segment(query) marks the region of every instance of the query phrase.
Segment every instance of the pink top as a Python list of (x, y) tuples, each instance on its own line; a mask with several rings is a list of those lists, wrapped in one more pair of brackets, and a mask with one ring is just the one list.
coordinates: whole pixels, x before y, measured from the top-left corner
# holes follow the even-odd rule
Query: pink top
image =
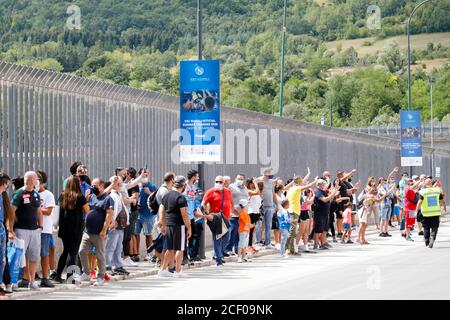
[(352, 209), (348, 208), (343, 212), (343, 223), (347, 224), (351, 224), (351, 210)]
[(305, 204), (308, 199), (308, 198), (304, 196), (302, 197), (303, 199), (303, 204), (301, 205), (301, 209), (299, 210), (304, 211), (311, 211), (311, 205), (309, 205)]

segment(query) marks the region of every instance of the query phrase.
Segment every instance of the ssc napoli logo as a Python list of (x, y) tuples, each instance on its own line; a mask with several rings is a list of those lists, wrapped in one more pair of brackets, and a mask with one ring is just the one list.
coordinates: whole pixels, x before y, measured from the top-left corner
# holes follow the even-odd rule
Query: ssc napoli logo
[(195, 71), (196, 75), (201, 76), (203, 75), (205, 71), (203, 67), (198, 65), (195, 67)]

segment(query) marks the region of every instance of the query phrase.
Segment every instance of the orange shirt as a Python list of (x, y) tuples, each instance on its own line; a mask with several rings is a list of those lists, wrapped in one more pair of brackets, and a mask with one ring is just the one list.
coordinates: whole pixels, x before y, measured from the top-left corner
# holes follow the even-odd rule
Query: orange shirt
[(243, 209), (240, 211), (239, 222), (238, 233), (245, 232), (249, 232), (250, 230), (251, 229), (247, 226), (246, 225), (251, 223), (250, 217), (248, 213), (244, 210)]

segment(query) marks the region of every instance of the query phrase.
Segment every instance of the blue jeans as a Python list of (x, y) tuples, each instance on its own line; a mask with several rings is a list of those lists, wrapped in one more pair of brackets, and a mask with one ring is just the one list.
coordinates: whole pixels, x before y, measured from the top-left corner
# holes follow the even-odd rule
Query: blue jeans
[(281, 245), (280, 249), (281, 255), (284, 255), (286, 250), (286, 246), (287, 240), (289, 236), (289, 230), (285, 229), (280, 229), (281, 233), (281, 241), (280, 245)]
[(227, 236), (227, 235), (222, 236), (220, 239), (216, 239), (216, 235), (212, 235), (213, 244), (214, 250), (214, 254), (216, 258), (216, 262), (219, 261), (221, 261), (223, 258), (224, 244), (222, 243), (226, 242)]
[(239, 236), (238, 232), (239, 222), (239, 218), (237, 217), (232, 217), (230, 220), (230, 228), (228, 232), (227, 244), (226, 248), (226, 252), (230, 252), (234, 249), (236, 254), (238, 252), (238, 248)]
[(6, 241), (7, 239), (6, 230), (3, 225), (1, 221), (0, 224), (0, 284), (3, 283), (3, 277), (4, 271), (6, 264)]
[(113, 229), (107, 236), (106, 248), (105, 252), (106, 260), (106, 267), (112, 267), (111, 261), (113, 262), (116, 269), (123, 267), (121, 256), (123, 245), (124, 230)]
[(272, 227), (272, 222), (274, 211), (275, 210), (271, 207), (264, 207), (264, 218), (265, 228), (264, 245), (266, 246), (270, 244), (270, 239)]
[(255, 239), (254, 244), (258, 244), (261, 240), (260, 234), (262, 229), (262, 221), (257, 221), (256, 224), (254, 232), (255, 236)]

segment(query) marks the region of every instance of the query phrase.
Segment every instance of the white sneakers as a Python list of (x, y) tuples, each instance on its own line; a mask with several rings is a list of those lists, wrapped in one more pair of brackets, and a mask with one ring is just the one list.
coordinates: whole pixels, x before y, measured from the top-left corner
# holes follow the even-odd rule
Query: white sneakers
[(281, 244), (280, 243), (276, 243), (275, 245), (275, 249), (280, 250), (281, 248)]
[(132, 261), (130, 257), (125, 258), (127, 259), (122, 259), (123, 263), (124, 266), (131, 267), (136, 267), (139, 265), (133, 261)]
[(31, 291), (32, 290), (35, 291), (39, 291), (40, 289), (39, 285), (38, 285), (37, 281), (33, 281), (35, 282), (30, 283), (29, 287)]
[(104, 284), (104, 279), (97, 278), (97, 279), (93, 284), (93, 286), (103, 286)]
[(243, 263), (243, 261), (242, 257), (239, 257), (237, 261), (239, 263)]
[(282, 255), (282, 258), (286, 259), (290, 257), (290, 255), (286, 253)]
[(174, 278), (186, 278), (187, 276), (188, 275), (181, 271), (179, 272), (174, 272), (173, 275)]
[(294, 242), (294, 249), (295, 253), (298, 253), (299, 249), (299, 245), (298, 244)]
[(158, 276), (161, 277), (170, 278), (174, 277), (174, 273), (172, 273), (166, 269), (165, 270), (161, 270), (158, 272)]

